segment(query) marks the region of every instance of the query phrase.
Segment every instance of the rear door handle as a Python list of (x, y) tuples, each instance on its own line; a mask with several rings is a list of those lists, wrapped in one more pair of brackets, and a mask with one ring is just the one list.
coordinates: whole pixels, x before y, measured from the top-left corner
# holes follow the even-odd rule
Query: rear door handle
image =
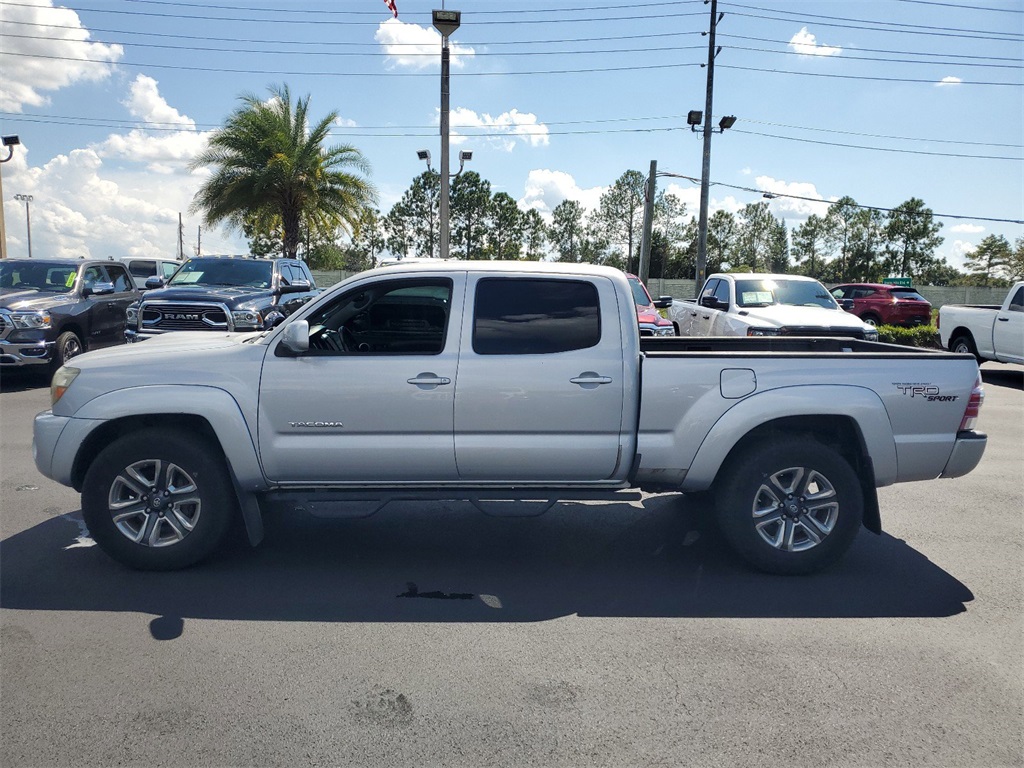
[(998, 317), (997, 319), (1001, 322), (1008, 322), (1010, 318), (1006, 317)]
[(432, 372), (422, 372), (415, 377), (407, 380), (407, 383), (423, 388), (429, 388), (443, 385), (447, 385), (451, 383), (451, 379), (447, 377), (440, 377)]
[(570, 379), (570, 383), (576, 384), (586, 388), (593, 388), (599, 385), (612, 383), (613, 379), (609, 377), (599, 375), (595, 372), (588, 371), (582, 373), (578, 376)]

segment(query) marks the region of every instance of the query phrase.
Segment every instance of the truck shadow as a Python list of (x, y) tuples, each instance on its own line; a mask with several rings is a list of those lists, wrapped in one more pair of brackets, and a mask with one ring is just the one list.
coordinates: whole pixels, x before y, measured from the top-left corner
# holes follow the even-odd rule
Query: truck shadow
[(50, 383), (50, 376), (48, 367), (45, 371), (29, 370), (11, 367), (0, 367), (0, 392), (20, 392), (48, 387)]
[(527, 519), (492, 518), (460, 503), (396, 503), (368, 519), (324, 521), (306, 517), (268, 521), (268, 539), (255, 550), (238, 543), (207, 563), (185, 571), (166, 573), (133, 572), (118, 565), (82, 538), (78, 512), (48, 521), (0, 542), (0, 607), (19, 610), (136, 612), (157, 616), (150, 628), (155, 637), (174, 638), (186, 619), (350, 622), (535, 622), (574, 614), (586, 617), (742, 618), (941, 617), (959, 614), (974, 597), (966, 586), (899, 539), (862, 532), (848, 556), (833, 569), (808, 577), (776, 577), (750, 571), (734, 559), (705, 521), (697, 502), (675, 495), (649, 497), (642, 507), (625, 504), (560, 504), (543, 516)]
[(989, 367), (982, 367), (981, 372), (983, 383), (987, 385), (1005, 387), (1011, 389), (1024, 390), (1024, 369), (1018, 366), (1011, 365), (997, 368)]

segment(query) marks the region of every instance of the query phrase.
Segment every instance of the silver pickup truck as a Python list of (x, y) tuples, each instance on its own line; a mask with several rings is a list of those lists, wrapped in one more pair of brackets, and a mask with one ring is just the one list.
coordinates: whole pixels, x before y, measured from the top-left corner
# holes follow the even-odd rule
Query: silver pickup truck
[(327, 516), (374, 510), (394, 499), (463, 499), (497, 506), (510, 499), (555, 500), (610, 498), (646, 491), (710, 492), (708, 506), (734, 550), (756, 568), (775, 573), (807, 573), (829, 565), (846, 551), (861, 527), (881, 531), (876, 488), (897, 482), (961, 476), (975, 468), (983, 453), (987, 437), (973, 429), (983, 397), (975, 358), (840, 338), (640, 339), (632, 295), (625, 274), (609, 268), (559, 264), (446, 262), (365, 271), (325, 292), (275, 328), (251, 334), (173, 333), (136, 345), (82, 355), (54, 374), (51, 409), (35, 417), (34, 461), (44, 475), (81, 491), (83, 516), (95, 541), (114, 559), (138, 569), (187, 567), (215, 551), (239, 514), (254, 545), (263, 537), (262, 513), (281, 506)]

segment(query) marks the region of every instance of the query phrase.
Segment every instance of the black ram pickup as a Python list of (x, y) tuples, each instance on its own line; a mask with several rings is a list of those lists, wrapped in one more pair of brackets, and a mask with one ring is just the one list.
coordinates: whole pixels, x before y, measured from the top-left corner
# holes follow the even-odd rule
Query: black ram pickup
[(0, 262), (0, 367), (34, 367), (40, 370), (55, 370), (71, 358), (85, 351), (124, 343), (126, 309), (142, 297), (124, 265), (110, 260), (38, 259), (6, 259)]
[(147, 291), (140, 300), (128, 308), (125, 335), (127, 342), (141, 341), (170, 331), (260, 331), (272, 328), (318, 293), (313, 277), (305, 263), (296, 259), (278, 258), (273, 259), (221, 256), (205, 256), (188, 259), (165, 284), (158, 276), (146, 281)]

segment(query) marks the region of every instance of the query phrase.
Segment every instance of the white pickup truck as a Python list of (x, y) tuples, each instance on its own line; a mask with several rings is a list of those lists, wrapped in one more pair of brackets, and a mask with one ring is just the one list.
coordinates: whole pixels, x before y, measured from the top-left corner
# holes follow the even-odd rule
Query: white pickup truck
[(240, 513), (253, 545), (263, 538), (262, 513), (282, 507), (328, 517), (373, 510), (395, 499), (464, 499), (496, 507), (511, 499), (550, 500), (638, 497), (637, 490), (712, 492), (719, 524), (732, 547), (756, 568), (779, 573), (811, 572), (832, 563), (849, 547), (861, 526), (880, 532), (876, 488), (897, 482), (961, 476), (977, 466), (987, 441), (974, 427), (983, 398), (975, 358), (845, 339), (692, 339), (639, 337), (633, 296), (625, 275), (609, 268), (559, 264), (448, 262), (371, 270), (352, 277), (311, 301), (274, 329), (250, 333), (173, 332), (140, 344), (81, 355), (53, 376), (51, 409), (34, 418), (34, 457), (41, 474), (82, 491), (82, 513), (94, 540), (114, 559), (141, 570), (182, 568), (212, 554)]
[(981, 361), (986, 360), (1008, 363), (1024, 363), (1024, 281), (1015, 284), (1008, 292), (1001, 306), (944, 305), (939, 309), (938, 324), (942, 346), (954, 352), (973, 354)]
[(811, 278), (792, 275), (753, 273), (724, 273), (709, 276), (695, 301), (673, 300), (669, 313), (677, 334), (683, 336), (830, 336), (877, 341), (878, 333), (876, 329), (844, 310), (821, 283)]

